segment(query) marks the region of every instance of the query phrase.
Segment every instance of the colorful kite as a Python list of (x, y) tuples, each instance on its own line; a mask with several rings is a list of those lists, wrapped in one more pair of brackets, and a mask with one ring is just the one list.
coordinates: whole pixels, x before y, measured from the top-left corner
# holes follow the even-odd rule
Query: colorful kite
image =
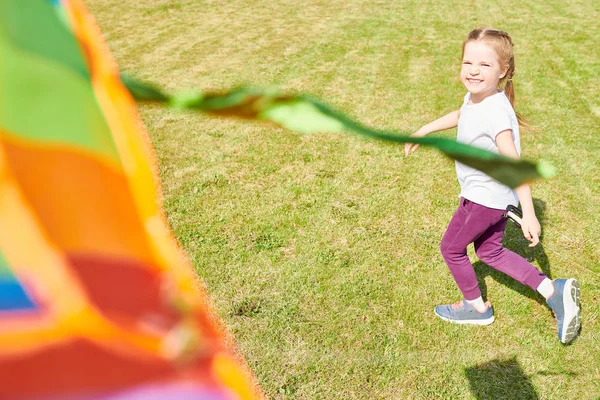
[(302, 96), (287, 96), (246, 88), (223, 93), (169, 96), (145, 84), (121, 78), (96, 25), (79, 0), (1, 0), (0, 11), (0, 398), (105, 399), (244, 399), (264, 397), (244, 361), (225, 345), (226, 335), (188, 261), (176, 245), (162, 214), (151, 150), (131, 95), (140, 100), (157, 101), (219, 115), (268, 120), (300, 132), (347, 131), (385, 140), (432, 145), (453, 158), (480, 169), (509, 186), (552, 173), (546, 165), (509, 159), (445, 139), (416, 138), (368, 129), (315, 100)]
[(245, 399), (261, 397), (247, 366), (225, 346), (224, 332), (192, 272), (188, 261), (178, 248), (162, 217), (149, 145), (130, 95), (120, 82), (117, 69), (100, 37), (97, 27), (79, 1), (52, 2), (45, 0), (2, 0), (0, 8), (0, 398), (109, 399)]

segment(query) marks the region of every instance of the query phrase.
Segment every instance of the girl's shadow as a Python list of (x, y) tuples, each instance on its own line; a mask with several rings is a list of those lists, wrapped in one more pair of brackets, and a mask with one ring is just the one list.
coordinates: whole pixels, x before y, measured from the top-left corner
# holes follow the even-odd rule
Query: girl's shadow
[(532, 383), (531, 379), (523, 370), (515, 356), (509, 359), (495, 359), (488, 362), (470, 367), (465, 369), (465, 374), (469, 381), (471, 390), (476, 399), (481, 400), (503, 400), (509, 398), (527, 400), (538, 400), (539, 397)]
[[(503, 242), (504, 247), (523, 257), (530, 262), (536, 262), (543, 273), (551, 279), (550, 263), (543, 247), (543, 229), (539, 244), (533, 248), (528, 247), (529, 243), (524, 237), (520, 227), (519, 227), (511, 221), (508, 221)], [(523, 295), (528, 297), (543, 305), (547, 305), (546, 301), (536, 292), (527, 286), (500, 272), (492, 268), (480, 261), (476, 261), (473, 265), (477, 274), (479, 286), (481, 290), (483, 299), (487, 299), (487, 288), (485, 282), (485, 277), (490, 276), (496, 281)], [(543, 228), (544, 224), (545, 208), (546, 202), (535, 198), (533, 201), (536, 215)]]

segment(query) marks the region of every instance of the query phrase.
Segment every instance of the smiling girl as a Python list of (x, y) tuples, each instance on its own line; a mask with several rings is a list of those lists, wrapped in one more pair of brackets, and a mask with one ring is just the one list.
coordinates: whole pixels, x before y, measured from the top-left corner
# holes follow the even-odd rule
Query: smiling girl
[[(474, 269), (467, 255), (466, 247), (473, 242), (476, 254), (481, 261), (539, 292), (544, 297), (556, 316), (560, 342), (569, 343), (577, 336), (580, 325), (580, 291), (578, 282), (574, 279), (561, 279), (551, 280), (520, 256), (502, 247), (502, 241), (507, 220), (505, 212), (508, 205), (516, 206), (520, 202), (523, 213), (521, 227), (525, 238), (530, 241), (530, 248), (538, 244), (541, 228), (535, 214), (529, 184), (523, 184), (514, 190), (495, 181), (485, 174), (456, 161), (456, 170), (461, 190), (459, 206), (451, 220), (441, 242), (442, 255), (465, 299), (456, 303), (435, 306), (435, 314), (444, 320), (464, 324), (489, 325), (495, 320), (490, 302), (483, 301)], [(520, 158), (520, 127), (524, 122), (514, 110), (514, 88), (512, 78), (515, 73), (513, 43), (508, 33), (494, 29), (476, 29), (471, 32), (463, 44), (460, 79), (467, 90), (462, 107), (424, 126), (411, 136), (421, 137), (434, 132), (458, 127), (458, 141), (510, 157)], [(418, 148), (419, 144), (406, 144), (405, 151), (406, 157)]]

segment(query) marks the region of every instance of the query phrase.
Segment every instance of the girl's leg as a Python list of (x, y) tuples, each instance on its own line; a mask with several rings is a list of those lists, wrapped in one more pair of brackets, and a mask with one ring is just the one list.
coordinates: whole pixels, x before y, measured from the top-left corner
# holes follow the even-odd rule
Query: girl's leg
[(467, 255), (466, 249), (468, 245), (476, 240), (502, 217), (503, 210), (493, 210), (479, 205), (465, 199), (461, 199), (460, 205), (451, 220), (443, 237), (440, 248), (443, 257), (450, 270), (459, 288), (463, 294), (466, 300), (475, 300), (481, 296), (481, 292), (479, 288), (477, 278), (473, 267)]
[(530, 287), (535, 291), (547, 276), (545, 275), (519, 255), (509, 250), (502, 247), (502, 241), (507, 222), (507, 218), (501, 218), (498, 222), (485, 231), (480, 237), (475, 240), (474, 245), (477, 257), (483, 262), (513, 278), (521, 283)]
[[(481, 261), (510, 276), (522, 283), (543, 294), (544, 291), (540, 285), (547, 277), (522, 257), (502, 247), (502, 240), (506, 223), (504, 218), (491, 227), (474, 242), (476, 252)], [(580, 288), (578, 282), (572, 279), (556, 279), (552, 285), (554, 294), (546, 299), (555, 314), (557, 322), (559, 340), (563, 343), (568, 343), (572, 341), (578, 336), (581, 318), (580, 301)]]

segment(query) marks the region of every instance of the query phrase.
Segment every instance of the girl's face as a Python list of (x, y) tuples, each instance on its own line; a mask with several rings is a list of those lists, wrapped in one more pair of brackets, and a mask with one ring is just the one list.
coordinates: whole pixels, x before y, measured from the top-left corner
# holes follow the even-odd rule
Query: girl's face
[(496, 52), (492, 46), (482, 41), (471, 41), (465, 44), (461, 71), (460, 76), (461, 81), (471, 94), (471, 101), (477, 103), (489, 96), (498, 93), (498, 82), (506, 75), (506, 69), (501, 65)]

